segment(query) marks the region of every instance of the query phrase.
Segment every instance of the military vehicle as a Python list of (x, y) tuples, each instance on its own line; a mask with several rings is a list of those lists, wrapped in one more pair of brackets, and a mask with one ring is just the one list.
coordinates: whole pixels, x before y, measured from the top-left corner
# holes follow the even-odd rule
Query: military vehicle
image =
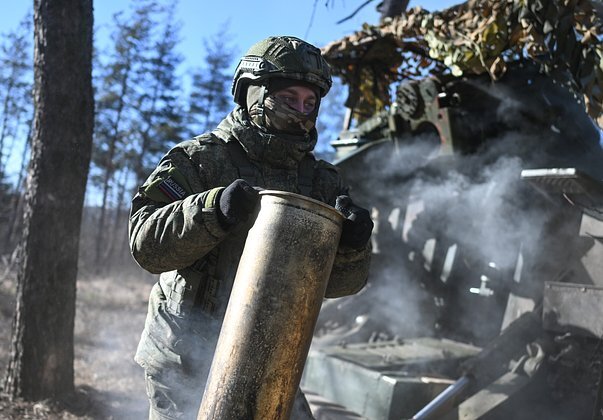
[(578, 419), (603, 418), (603, 161), (600, 130), (586, 112), (582, 99), (557, 80), (546, 75), (532, 61), (519, 61), (509, 66), (504, 76), (494, 82), (486, 75), (442, 75), (397, 83), (391, 106), (360, 122), (348, 121), (335, 142), (338, 164), (356, 200), (371, 210), (375, 223), (372, 269), (367, 287), (358, 295), (324, 302), (301, 386), (307, 392), (317, 419), (355, 418), (378, 419), (535, 419)]

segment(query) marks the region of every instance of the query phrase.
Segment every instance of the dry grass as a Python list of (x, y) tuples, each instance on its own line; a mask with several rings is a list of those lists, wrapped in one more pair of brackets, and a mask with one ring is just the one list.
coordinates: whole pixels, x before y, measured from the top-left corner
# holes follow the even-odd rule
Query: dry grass
[[(144, 388), (143, 371), (132, 361), (144, 322), (148, 295), (154, 279), (141, 272), (133, 274), (107, 277), (87, 276), (78, 280), (78, 297), (75, 330), (75, 381), (77, 392), (69, 401), (58, 404), (45, 401), (34, 403), (19, 401), (10, 402), (5, 398), (0, 398), (0, 419), (141, 419), (147, 417), (148, 407)], [(9, 351), (12, 315), (14, 308), (15, 278), (10, 276), (0, 283), (0, 374), (4, 375)]]

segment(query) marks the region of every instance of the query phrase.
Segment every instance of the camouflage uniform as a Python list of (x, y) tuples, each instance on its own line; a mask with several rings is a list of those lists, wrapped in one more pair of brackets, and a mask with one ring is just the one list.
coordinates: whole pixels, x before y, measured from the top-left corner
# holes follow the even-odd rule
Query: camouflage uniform
[[(285, 136), (269, 134), (252, 125), (245, 109), (239, 106), (212, 132), (182, 143), (170, 150), (133, 199), (129, 230), (131, 251), (137, 262), (148, 271), (162, 275), (151, 291), (147, 321), (134, 359), (146, 370), (147, 388), (153, 411), (164, 418), (179, 418), (179, 411), (195, 418), (215, 346), (249, 225), (244, 225), (228, 231), (221, 228), (216, 215), (216, 198), (219, 190), (241, 177), (254, 186), (304, 194), (333, 206), (337, 196), (347, 193), (337, 169), (326, 162), (314, 159), (311, 152), (316, 142), (316, 129), (310, 132), (309, 141), (298, 142)], [(337, 297), (355, 293), (363, 287), (367, 278), (370, 251), (369, 244), (362, 250), (339, 248), (325, 297)]]

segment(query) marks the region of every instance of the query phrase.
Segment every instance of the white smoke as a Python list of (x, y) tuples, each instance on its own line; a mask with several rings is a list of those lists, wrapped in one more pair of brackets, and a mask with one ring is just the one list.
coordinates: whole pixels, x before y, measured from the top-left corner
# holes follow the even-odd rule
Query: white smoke
[[(456, 280), (447, 277), (460, 267), (466, 276), (458, 286), (477, 293), (480, 287), (480, 277), (493, 267), (501, 274), (501, 281), (509, 283), (521, 252), (529, 252), (536, 248), (551, 214), (546, 203), (536, 190), (521, 180), (521, 172), (528, 164), (544, 159), (535, 148), (527, 160), (523, 150), (533, 146), (535, 138), (512, 132), (490, 141), (489, 147), (471, 156), (439, 156), (431, 138), (414, 138), (412, 142), (387, 143), (367, 150), (357, 162), (349, 161), (342, 166), (352, 185), (352, 193), (355, 200), (378, 215), (374, 237), (374, 254), (368, 288), (356, 296), (348, 297), (325, 303), (319, 319), (316, 343), (321, 344), (363, 341), (382, 338), (430, 336), (439, 333), (435, 323), (441, 302), (423, 287), (421, 278), (427, 276), (442, 282)], [(475, 313), (475, 326), (466, 327), (475, 330), (476, 335), (491, 334), (501, 327), (479, 325), (487, 320)], [(439, 244), (449, 251), (438, 260), (434, 248)], [(487, 306), (488, 296), (474, 296)], [(416, 265), (422, 266), (425, 272), (417, 272)], [(497, 285), (502, 290), (508, 285)]]

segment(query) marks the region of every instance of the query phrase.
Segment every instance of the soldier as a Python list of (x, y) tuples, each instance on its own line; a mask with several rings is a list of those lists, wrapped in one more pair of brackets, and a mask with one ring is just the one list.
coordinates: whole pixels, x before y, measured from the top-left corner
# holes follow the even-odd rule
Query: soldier
[[(370, 254), (369, 239), (373, 225), (368, 212), (352, 203), (336, 168), (324, 161), (314, 159), (312, 152), (317, 140), (315, 125), (321, 98), (326, 95), (332, 83), (328, 66), (317, 48), (297, 38), (281, 36), (266, 39), (252, 46), (237, 66), (232, 87), (236, 107), (213, 131), (181, 143), (169, 151), (139, 190), (132, 203), (129, 231), (131, 252), (140, 266), (152, 273), (162, 273), (151, 291), (147, 319), (134, 360), (145, 369), (147, 390), (151, 405), (150, 419), (196, 418), (212, 357), (250, 222), (248, 216), (253, 212), (259, 199), (256, 187), (299, 193), (336, 207), (346, 215), (338, 251), (325, 297), (337, 297), (357, 293), (366, 283)], [(300, 391), (295, 402), (293, 418), (313, 418)]]

